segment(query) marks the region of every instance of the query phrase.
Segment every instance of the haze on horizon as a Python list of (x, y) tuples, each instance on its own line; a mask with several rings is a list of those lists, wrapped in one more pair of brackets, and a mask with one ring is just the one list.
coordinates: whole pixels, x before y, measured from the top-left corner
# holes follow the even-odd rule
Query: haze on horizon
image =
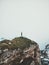
[(9, 39), (20, 36), (20, 33), (23, 32), (23, 36), (36, 41), (39, 45), (41, 49), (44, 49), (45, 45), (49, 43), (48, 39), (49, 41), (49, 18), (48, 20), (49, 16), (49, 0), (0, 0), (0, 37), (6, 38)]

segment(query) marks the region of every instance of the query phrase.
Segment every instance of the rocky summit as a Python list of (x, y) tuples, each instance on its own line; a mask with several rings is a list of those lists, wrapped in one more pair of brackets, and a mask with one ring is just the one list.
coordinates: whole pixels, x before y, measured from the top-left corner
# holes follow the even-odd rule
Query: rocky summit
[(29, 39), (21, 36), (22, 37), (17, 37), (11, 40), (6, 40), (8, 39), (1, 41), (0, 42), (0, 65), (40, 65), (40, 51), (39, 46), (36, 42)]

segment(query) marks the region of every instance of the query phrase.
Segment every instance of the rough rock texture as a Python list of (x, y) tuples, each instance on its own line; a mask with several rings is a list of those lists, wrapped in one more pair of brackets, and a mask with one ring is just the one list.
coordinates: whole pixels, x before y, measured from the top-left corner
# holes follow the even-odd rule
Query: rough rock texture
[[(10, 41), (9, 39), (7, 42), (7, 39), (5, 43), (5, 41), (0, 42), (1, 43), (0, 46), (0, 51), (1, 49), (2, 53), (0, 53), (0, 65), (40, 65), (40, 52), (39, 45), (35, 42), (27, 38), (23, 37), (16, 37), (18, 38), (14, 38), (14, 39)], [(7, 49), (8, 49), (8, 50), (7, 51)]]

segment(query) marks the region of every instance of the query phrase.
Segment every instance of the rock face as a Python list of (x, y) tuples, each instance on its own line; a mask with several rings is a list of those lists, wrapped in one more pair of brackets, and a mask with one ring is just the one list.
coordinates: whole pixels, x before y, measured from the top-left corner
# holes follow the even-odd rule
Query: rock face
[[(35, 42), (27, 38), (23, 37), (19, 37), (15, 38), (13, 40), (9, 41), (9, 40), (5, 42), (5, 41), (0, 42), (1, 44), (2, 42), (2, 46), (0, 43), (0, 47), (1, 49), (0, 50), (3, 50), (1, 51), (5, 50), (7, 51), (3, 52), (2, 51), (2, 55), (1, 53), (0, 56), (1, 60), (0, 58), (0, 64), (5, 65), (40, 65), (40, 52), (39, 45)], [(5, 44), (7, 47), (5, 49)], [(6, 50), (7, 48), (9, 50)], [(4, 47), (3, 49), (1, 48)], [(8, 43), (7, 44), (7, 42), (8, 42)]]
[(49, 58), (49, 45), (48, 43), (45, 47), (45, 53), (46, 55), (44, 56)]

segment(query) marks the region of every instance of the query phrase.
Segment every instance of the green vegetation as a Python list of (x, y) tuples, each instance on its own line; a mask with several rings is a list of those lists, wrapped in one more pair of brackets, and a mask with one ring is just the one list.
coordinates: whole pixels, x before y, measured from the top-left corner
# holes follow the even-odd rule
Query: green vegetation
[[(23, 37), (16, 37), (18, 38), (14, 38), (14, 39), (10, 41), (11, 40), (5, 40), (0, 42), (0, 46), (3, 50), (5, 48), (12, 49), (18, 49), (18, 48), (22, 49), (30, 47), (30, 45), (37, 45), (37, 43), (33, 41), (30, 40), (30, 39)], [(11, 42), (11, 44), (8, 43)], [(4, 43), (6, 44), (3, 44)]]

